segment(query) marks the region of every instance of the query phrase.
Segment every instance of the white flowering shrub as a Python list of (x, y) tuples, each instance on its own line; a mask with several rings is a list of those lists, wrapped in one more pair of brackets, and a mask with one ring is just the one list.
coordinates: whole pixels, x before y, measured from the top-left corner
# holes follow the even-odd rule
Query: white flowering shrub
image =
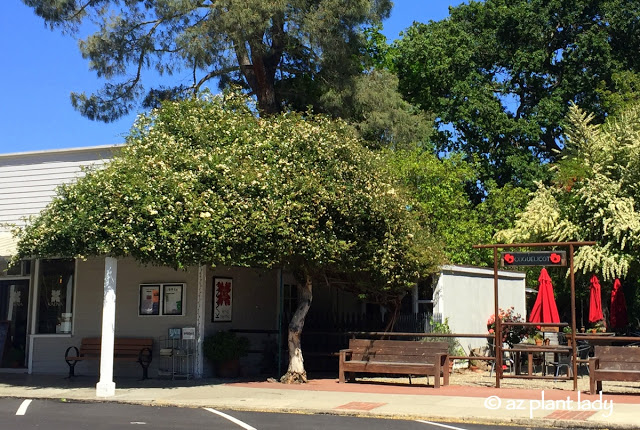
[(433, 267), (438, 253), (424, 245), (429, 242), (416, 224), (404, 194), (381, 156), (364, 148), (347, 124), (322, 117), (289, 113), (259, 118), (244, 97), (234, 93), (216, 97), (206, 96), (196, 100), (169, 103), (137, 120), (121, 153), (104, 169), (91, 172), (74, 184), (63, 186), (51, 204), (20, 233), (18, 256), (86, 256), (91, 255), (132, 256), (141, 262), (179, 267), (200, 264), (302, 268), (307, 272), (325, 268), (341, 271), (364, 272), (377, 281), (380, 288), (408, 289), (424, 269)]
[(593, 125), (591, 116), (572, 105), (568, 116), (565, 155), (555, 167), (555, 184), (547, 186), (540, 184), (526, 208), (518, 217), (514, 228), (498, 232), (496, 240), (507, 243), (535, 241), (597, 241), (597, 246), (579, 248), (575, 256), (575, 267), (584, 273), (593, 272), (601, 273), (605, 280), (625, 277), (632, 268), (638, 269), (640, 253), (640, 108), (632, 107), (601, 126)]

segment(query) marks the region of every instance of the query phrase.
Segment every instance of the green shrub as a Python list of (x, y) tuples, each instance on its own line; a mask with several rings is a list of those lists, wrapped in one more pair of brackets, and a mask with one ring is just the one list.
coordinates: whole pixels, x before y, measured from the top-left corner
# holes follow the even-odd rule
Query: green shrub
[[(448, 351), (449, 355), (454, 356), (461, 356), (465, 355), (464, 351), (458, 341), (456, 337), (428, 337), (423, 340), (429, 342), (448, 342)], [(446, 318), (444, 322), (435, 322), (432, 317), (430, 320), (430, 325), (432, 329), (431, 333), (451, 334), (451, 330), (448, 324), (448, 318)]]
[(227, 331), (218, 331), (212, 335), (206, 336), (203, 342), (203, 354), (208, 360), (214, 363), (218, 363), (238, 359), (247, 355), (249, 348), (249, 340), (245, 337), (237, 336), (236, 333)]

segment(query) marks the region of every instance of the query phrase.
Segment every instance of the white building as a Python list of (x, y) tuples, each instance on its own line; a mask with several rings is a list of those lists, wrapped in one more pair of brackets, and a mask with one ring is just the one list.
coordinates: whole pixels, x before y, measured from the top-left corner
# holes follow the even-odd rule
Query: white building
[[(441, 275), (434, 289), (433, 298), (433, 312), (441, 314), (443, 322), (447, 319), (452, 333), (476, 334), (487, 333), (487, 321), (494, 312), (494, 273), (492, 269), (458, 266), (442, 266)], [(499, 301), (499, 308), (506, 309), (514, 306), (514, 312), (526, 319), (525, 287), (525, 272), (498, 271)], [(467, 354), (474, 348), (487, 346), (487, 340), (480, 338), (460, 338), (459, 342)]]

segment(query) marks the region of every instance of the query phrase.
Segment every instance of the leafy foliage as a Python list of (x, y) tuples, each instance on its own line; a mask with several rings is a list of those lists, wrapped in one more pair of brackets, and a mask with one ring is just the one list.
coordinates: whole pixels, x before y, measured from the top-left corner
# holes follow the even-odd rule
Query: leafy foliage
[(503, 230), (497, 236), (499, 241), (542, 241), (593, 240), (597, 242), (596, 246), (579, 248), (575, 257), (575, 266), (584, 273), (599, 272), (604, 279), (623, 278), (631, 272), (638, 273), (640, 250), (640, 130), (640, 107), (630, 107), (617, 117), (608, 119), (603, 126), (592, 125), (593, 115), (588, 115), (573, 105), (569, 111), (565, 154), (555, 167), (555, 184), (550, 186), (540, 184), (526, 208), (519, 216), (514, 228)]
[(456, 264), (488, 265), (494, 258), (484, 250), (471, 248), (474, 244), (490, 242), (495, 232), (510, 226), (516, 214), (522, 210), (528, 200), (528, 194), (526, 190), (508, 185), (501, 189), (491, 182), (487, 184), (488, 192), (483, 202), (474, 206), (468, 197), (466, 185), (475, 183), (477, 176), (474, 165), (466, 162), (461, 154), (453, 154), (449, 158), (440, 159), (427, 150), (418, 148), (411, 150), (398, 150), (389, 152), (389, 158), (392, 165), (402, 179), (413, 200), (412, 205), (417, 208), (422, 228), (426, 229), (431, 236), (438, 239), (448, 262)]
[(598, 122), (637, 98), (640, 69), (640, 60), (636, 53), (640, 46), (640, 2), (612, 0), (487, 0), (470, 2), (450, 9), (450, 17), (441, 21), (412, 25), (397, 44), (395, 64), (400, 80), (400, 91), (410, 102), (435, 115), (436, 143), (439, 151), (462, 151), (482, 163), (481, 182), (491, 178), (500, 186), (508, 183), (533, 189), (535, 180), (548, 179), (543, 163), (556, 158), (556, 151), (562, 147), (562, 125), (571, 100), (593, 114)]
[[(517, 325), (509, 326), (501, 325), (502, 341), (511, 347), (525, 339), (535, 331), (527, 327)], [(498, 319), (499, 319), (501, 323), (522, 323), (526, 322), (524, 318), (520, 314), (515, 312), (514, 307), (511, 307), (505, 310), (499, 307)], [(487, 327), (488, 333), (492, 335), (495, 334), (496, 326), (496, 317), (494, 313), (487, 319)]]
[[(131, 111), (145, 91), (142, 85), (142, 75), (151, 68), (162, 76), (183, 75), (178, 81), (182, 83), (185, 75), (192, 81), (186, 86), (193, 94), (216, 77), (224, 87), (230, 84), (241, 85), (256, 95), (261, 112), (277, 113), (285, 103), (307, 106), (314, 103), (329, 89), (349, 84), (349, 78), (361, 72), (361, 54), (365, 42), (364, 27), (378, 23), (390, 13), (390, 0), (274, 0), (215, 1), (177, 0), (137, 1), (99, 0), (22, 0), (50, 26), (75, 35), (82, 34), (89, 28), (96, 31), (80, 41), (79, 46), (83, 56), (90, 60), (90, 69), (109, 82), (95, 94), (72, 93), (72, 104), (86, 117), (109, 122)], [(151, 92), (145, 103), (152, 104), (157, 96), (173, 96), (184, 92), (184, 85)]]
[[(448, 354), (451, 356), (461, 356), (465, 355), (465, 351), (460, 344), (457, 338), (453, 337), (425, 337), (422, 342), (447, 342), (448, 346)], [(431, 333), (440, 334), (450, 334), (452, 333), (447, 317), (444, 322), (440, 322), (434, 321), (432, 317), (429, 322), (431, 329)]]
[(313, 273), (326, 269), (364, 274), (378, 290), (405, 291), (423, 271), (435, 265), (437, 253), (423, 245), (427, 242), (396, 178), (380, 156), (366, 149), (345, 123), (311, 115), (285, 114), (263, 118), (256, 117), (246, 98), (231, 93), (227, 96), (166, 103), (162, 108), (138, 119), (121, 154), (103, 169), (91, 172), (74, 184), (63, 186), (48, 208), (21, 232), (18, 256), (75, 255), (131, 256), (142, 262), (179, 267), (201, 264), (271, 267), (286, 267), (295, 272)]
[(240, 358), (248, 355), (250, 343), (248, 338), (243, 336), (237, 336), (236, 332), (222, 331), (218, 331), (213, 334), (206, 336), (203, 341), (203, 354), (211, 363), (219, 363)]

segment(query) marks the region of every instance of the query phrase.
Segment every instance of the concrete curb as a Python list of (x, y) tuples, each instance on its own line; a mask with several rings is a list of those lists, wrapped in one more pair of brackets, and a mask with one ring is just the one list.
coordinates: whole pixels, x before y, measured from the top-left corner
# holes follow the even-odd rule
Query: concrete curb
[[(452, 424), (466, 424), (516, 426), (531, 427), (553, 427), (567, 429), (600, 429), (627, 430), (638, 429), (637, 425), (631, 425), (590, 421), (566, 420), (537, 418), (527, 419), (517, 417), (507, 418), (502, 417), (488, 418), (481, 417), (472, 419), (464, 417), (456, 418), (449, 416), (442, 416), (415, 414), (393, 414), (368, 411), (357, 411), (315, 408), (311, 407), (303, 409), (299, 408), (274, 407), (270, 408), (230, 405), (218, 401), (202, 400), (202, 404), (173, 401), (165, 399), (153, 400), (120, 399), (112, 398), (60, 397), (56, 395), (37, 395), (27, 396), (33, 399), (44, 399), (78, 403), (115, 403), (159, 407), (174, 407), (198, 409), (207, 407), (224, 410), (251, 412), (296, 414), (309, 415), (319, 414), (326, 415), (389, 419), (415, 421), (419, 420)], [(0, 398), (24, 398), (23, 393), (14, 395), (3, 393)]]

